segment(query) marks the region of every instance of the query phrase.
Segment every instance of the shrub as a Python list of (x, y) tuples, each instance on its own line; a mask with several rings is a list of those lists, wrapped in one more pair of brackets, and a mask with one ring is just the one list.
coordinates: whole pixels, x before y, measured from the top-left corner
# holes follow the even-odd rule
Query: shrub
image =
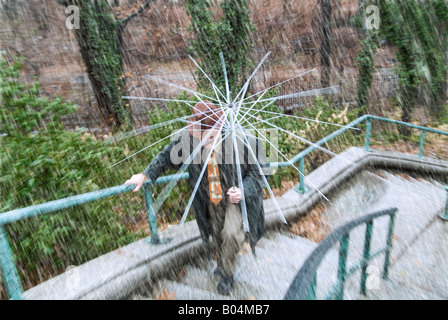
[[(79, 132), (65, 131), (59, 117), (75, 110), (75, 106), (65, 103), (59, 98), (51, 100), (39, 96), (39, 85), (37, 81), (30, 85), (22, 84), (19, 80), (21, 64), (18, 60), (12, 61), (0, 58), (0, 99), (1, 144), (0, 167), (2, 174), (0, 178), (0, 212), (2, 212), (100, 189), (106, 186), (116, 185), (123, 181), (123, 172), (108, 170), (108, 163), (124, 157), (124, 150), (115, 146), (107, 146), (90, 135)], [(114, 201), (100, 201), (59, 212), (25, 220), (6, 226), (22, 279), (29, 279), (24, 288), (31, 286), (59, 272), (69, 265), (82, 263), (134, 240), (141, 234), (130, 232), (122, 222), (122, 217), (114, 212), (115, 207), (120, 203), (118, 199)]]

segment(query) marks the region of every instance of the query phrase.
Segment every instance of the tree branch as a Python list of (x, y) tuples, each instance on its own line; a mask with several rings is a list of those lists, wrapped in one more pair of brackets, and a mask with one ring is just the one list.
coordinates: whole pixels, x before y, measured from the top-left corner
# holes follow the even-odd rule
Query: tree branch
[(152, 1), (153, 0), (148, 0), (135, 12), (134, 12), (126, 17), (122, 19), (120, 19), (120, 23), (124, 26), (127, 23), (133, 18), (138, 15), (142, 12), (149, 6)]

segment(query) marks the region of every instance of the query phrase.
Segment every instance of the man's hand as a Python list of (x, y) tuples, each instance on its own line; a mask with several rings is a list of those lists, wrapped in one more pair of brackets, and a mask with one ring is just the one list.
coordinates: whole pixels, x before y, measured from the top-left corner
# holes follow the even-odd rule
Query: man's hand
[(233, 204), (237, 204), (241, 201), (242, 197), (242, 194), (241, 189), (240, 189), (236, 187), (233, 187), (228, 190), (227, 194), (229, 198), (229, 201)]
[(136, 185), (136, 188), (132, 191), (135, 192), (136, 192), (140, 190), (140, 189), (143, 185), (143, 184), (149, 179), (143, 174), (132, 175), (131, 179), (128, 180), (123, 184), (128, 185)]

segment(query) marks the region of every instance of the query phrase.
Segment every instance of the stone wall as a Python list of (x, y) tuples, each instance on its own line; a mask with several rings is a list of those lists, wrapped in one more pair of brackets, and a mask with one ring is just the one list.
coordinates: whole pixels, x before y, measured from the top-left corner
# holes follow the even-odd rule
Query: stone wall
[(26, 58), (26, 63), (22, 73), (23, 79), (27, 82), (33, 81), (33, 77), (37, 77), (41, 84), (41, 94), (50, 97), (62, 96), (64, 100), (72, 102), (81, 106), (79, 112), (85, 112), (96, 115), (96, 104), (86, 72), (78, 50), (77, 42), (73, 33), (65, 27), (65, 15), (64, 8), (55, 1), (43, 0), (33, 0), (31, 1), (10, 1), (1, 3), (0, 16), (0, 47), (9, 57), (18, 56)]

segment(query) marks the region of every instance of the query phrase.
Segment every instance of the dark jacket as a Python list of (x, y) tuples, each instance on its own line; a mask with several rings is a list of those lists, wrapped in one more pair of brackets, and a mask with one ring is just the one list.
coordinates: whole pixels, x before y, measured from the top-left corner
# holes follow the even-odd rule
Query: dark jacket
[[(246, 143), (250, 144), (260, 166), (260, 168), (254, 160), (253, 155), (245, 144), (241, 140), (237, 139), (238, 152), (244, 191), (249, 228), (249, 237), (251, 246), (254, 250), (256, 244), (265, 232), (265, 216), (263, 204), (262, 190), (265, 186), (265, 181), (260, 171), (261, 166), (264, 175), (268, 181), (270, 171), (269, 164), (263, 149), (258, 140), (253, 136), (249, 134), (245, 137)], [(154, 181), (168, 169), (174, 169), (179, 170), (183, 164), (187, 161), (199, 142), (197, 138), (191, 136), (187, 130), (181, 130), (179, 134), (153, 159), (143, 173), (149, 178)], [(206, 169), (192, 204), (192, 206), (202, 238), (206, 244), (211, 232), (206, 201), (209, 201), (208, 192), (207, 169)], [(221, 145), (222, 153), (218, 160), (219, 171), (223, 176), (230, 186), (238, 186), (237, 173), (232, 141), (227, 137)], [(209, 151), (201, 146), (199, 151), (188, 166), (190, 192), (193, 191), (200, 175)], [(227, 194), (227, 190), (223, 190), (223, 194)], [(241, 210), (241, 202), (239, 205)]]

